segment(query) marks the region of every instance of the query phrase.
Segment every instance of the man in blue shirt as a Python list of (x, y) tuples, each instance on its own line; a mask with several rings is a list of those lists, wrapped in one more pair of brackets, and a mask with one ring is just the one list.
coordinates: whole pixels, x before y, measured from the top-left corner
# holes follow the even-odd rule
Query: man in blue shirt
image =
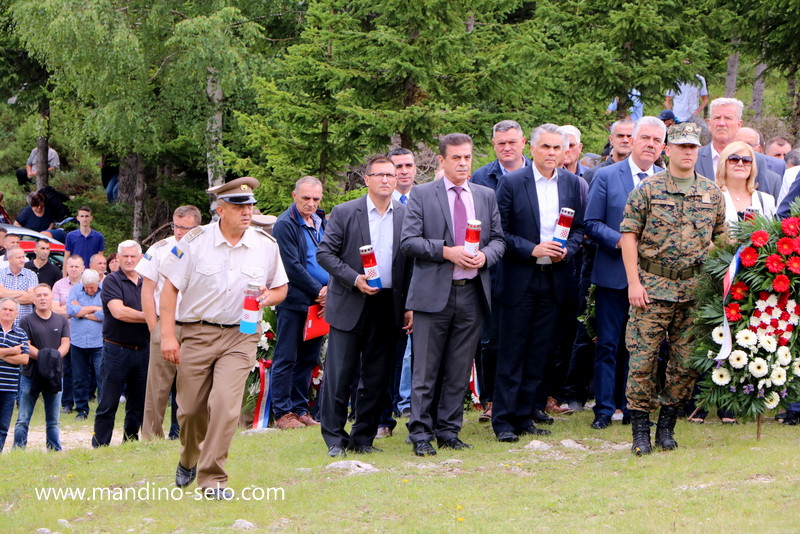
[(314, 304), (325, 306), (329, 274), (318, 263), (316, 257), (317, 249), (323, 237), (326, 220), (324, 211), (319, 209), (323, 193), (322, 183), (314, 177), (306, 176), (297, 181), (292, 195), (295, 202), (277, 219), (272, 232), (279, 245), (285, 270), (290, 281), (286, 299), (277, 307), (277, 342), (270, 375), (270, 387), (275, 425), (281, 429), (292, 429), (318, 425), (309, 412), (308, 392), (312, 372), (319, 360), (322, 338), (318, 337), (307, 341), (303, 341), (303, 329), (309, 307)]
[(78, 255), (82, 257), (85, 265), (89, 265), (92, 256), (98, 253), (104, 254), (104, 236), (99, 232), (91, 228), (91, 223), (93, 219), (91, 208), (87, 206), (82, 206), (78, 211), (77, 218), (80, 225), (79, 229), (69, 232), (66, 237), (64, 263), (66, 266), (66, 260), (72, 255)]
[(95, 377), (98, 393), (102, 388), (101, 369), (103, 345), (102, 332), (104, 316), (100, 291), (100, 274), (92, 269), (86, 269), (81, 276), (81, 282), (71, 288), (66, 303), (67, 314), (70, 318), (71, 340), (71, 362), (74, 387), (73, 394), (78, 421), (86, 420), (89, 412), (89, 398), (93, 389), (91, 376)]

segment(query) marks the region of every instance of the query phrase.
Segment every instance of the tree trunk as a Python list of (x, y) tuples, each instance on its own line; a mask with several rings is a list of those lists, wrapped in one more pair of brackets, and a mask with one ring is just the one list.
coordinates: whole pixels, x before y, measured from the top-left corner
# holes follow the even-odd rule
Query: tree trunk
[(762, 116), (765, 82), (765, 72), (768, 66), (764, 63), (760, 63), (756, 65), (755, 72), (755, 79), (753, 87), (752, 101), (749, 109), (754, 112), (754, 118), (759, 120)]
[(49, 137), (46, 135), (38, 137), (37, 146), (38, 151), (36, 164), (37, 168), (36, 181), (36, 190), (38, 191), (49, 185), (49, 160), (48, 156), (49, 152)]
[(732, 39), (731, 43), (736, 51), (729, 55), (727, 63), (726, 81), (725, 92), (725, 97), (731, 98), (735, 97), (736, 91), (739, 62), (739, 53), (736, 47), (739, 43), (739, 39)]
[[(222, 108), (223, 92), (216, 74), (216, 69), (208, 68), (209, 74), (207, 78), (207, 96), (212, 106), (213, 112), (207, 121), (206, 130), (206, 159), (209, 188), (225, 184), (225, 170), (221, 155), (222, 135)], [(216, 219), (216, 199), (212, 199), (210, 205), (211, 218)]]
[(119, 202), (124, 204), (133, 205), (134, 209), (133, 226), (133, 239), (138, 241), (141, 237), (143, 230), (143, 222), (144, 212), (143, 205), (146, 186), (145, 171), (145, 164), (141, 155), (132, 153), (122, 159), (120, 167), (119, 180)]
[(790, 103), (792, 112), (791, 115), (792, 118), (790, 122), (790, 135), (795, 138), (800, 130), (800, 102), (798, 98), (796, 79), (796, 69), (794, 69), (788, 73), (787, 84), (787, 96)]

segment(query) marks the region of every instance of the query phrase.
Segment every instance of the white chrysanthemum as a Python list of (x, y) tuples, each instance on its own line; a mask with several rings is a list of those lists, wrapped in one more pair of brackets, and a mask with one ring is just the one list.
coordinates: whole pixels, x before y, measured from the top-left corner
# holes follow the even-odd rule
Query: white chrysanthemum
[(742, 330), (736, 333), (736, 340), (739, 345), (743, 347), (749, 348), (755, 346), (758, 340), (756, 334), (749, 330)]
[(262, 337), (259, 341), (257, 346), (265, 351), (269, 351), (269, 341), (266, 337)]
[(762, 358), (756, 357), (749, 363), (748, 368), (750, 374), (756, 378), (761, 378), (767, 375), (768, 371), (768, 366), (766, 361)]
[(770, 373), (770, 378), (772, 385), (777, 386), (781, 386), (785, 383), (787, 378), (786, 371), (783, 367), (778, 366), (773, 368), (771, 375)]
[(777, 347), (778, 347), (776, 339), (772, 336), (768, 335), (759, 336), (759, 345), (763, 348), (768, 352), (772, 353), (776, 351)]
[(262, 320), (261, 323), (262, 331), (265, 332), (271, 330), (271, 326), (269, 322)]
[(748, 359), (747, 354), (743, 351), (739, 350), (735, 350), (731, 352), (729, 358), (730, 365), (735, 369), (741, 369), (745, 367), (748, 363)]
[(786, 307), (786, 311), (792, 314), (795, 310), (797, 306), (797, 302), (792, 299), (788, 299)]
[(721, 345), (723, 342), (725, 336), (723, 327), (722, 326), (718, 326), (712, 330), (712, 338), (716, 343)]
[(770, 306), (777, 306), (778, 302), (778, 297), (774, 294), (769, 296), (766, 300), (767, 305)]
[(761, 324), (761, 320), (759, 317), (751, 316), (750, 315), (749, 322), (749, 326), (756, 327), (757, 327)]
[(725, 367), (721, 367), (713, 370), (712, 375), (712, 379), (714, 383), (720, 386), (724, 386), (731, 382), (731, 375), (729, 371)]
[(791, 354), (787, 346), (782, 346), (777, 349), (776, 354), (777, 358), (776, 359), (777, 363), (782, 366), (787, 366), (791, 363), (792, 357), (791, 359)]
[(788, 322), (793, 325), (796, 326), (800, 323), (800, 315), (798, 315), (791, 313)]
[(794, 362), (792, 366), (792, 373), (796, 376), (800, 376), (800, 358), (799, 358), (794, 361)]
[(778, 323), (778, 327), (776, 327), (780, 330), (785, 331), (789, 323), (787, 321), (781, 320)]
[(776, 307), (777, 308), (774, 308), (771, 315), (773, 319), (779, 319), (781, 316), (783, 311), (780, 309)]
[(760, 338), (765, 336), (768, 335), (766, 328), (761, 327), (763, 328), (759, 328), (756, 332), (757, 337)]
[(766, 395), (764, 401), (765, 399), (765, 405), (767, 409), (773, 409), (777, 407), (780, 401), (780, 397), (777, 392), (773, 391)]
[(758, 310), (764, 312), (768, 306), (767, 302), (764, 300), (759, 299), (756, 303), (755, 305)]

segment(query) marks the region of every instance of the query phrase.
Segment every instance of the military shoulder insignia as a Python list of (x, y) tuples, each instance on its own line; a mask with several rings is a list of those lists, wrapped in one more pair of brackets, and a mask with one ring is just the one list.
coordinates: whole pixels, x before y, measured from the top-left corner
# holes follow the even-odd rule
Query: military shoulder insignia
[(199, 226), (190, 231), (186, 234), (184, 236), (181, 241), (190, 242), (196, 238), (204, 232), (206, 227), (204, 224), (203, 226)]
[(261, 228), (258, 228), (251, 226), (257, 233), (261, 235), (266, 237), (276, 243), (277, 243), (277, 240), (270, 234)]
[(160, 248), (168, 244), (169, 242), (169, 240), (167, 239), (163, 239), (152, 245), (151, 249), (155, 249)]

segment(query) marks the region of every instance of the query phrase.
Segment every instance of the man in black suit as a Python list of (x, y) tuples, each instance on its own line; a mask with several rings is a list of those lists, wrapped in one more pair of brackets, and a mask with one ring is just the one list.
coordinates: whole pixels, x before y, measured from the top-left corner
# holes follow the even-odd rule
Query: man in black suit
[(613, 123), (610, 128), (609, 143), (611, 148), (610, 153), (606, 160), (587, 170), (583, 175), (584, 180), (590, 184), (595, 173), (601, 168), (621, 161), (628, 157), (631, 152), (632, 134), (634, 126), (634, 122), (630, 119), (622, 119)]
[[(505, 249), (500, 220), (494, 193), (491, 189), (469, 182), (472, 159), (472, 139), (464, 134), (448, 134), (440, 142), (439, 163), (445, 174), (442, 179), (416, 187), (409, 202), (402, 232), (401, 248), (406, 255), (415, 259), (413, 274), (406, 306), (414, 312), (412, 395), (409, 435), (415, 455), (421, 456), (437, 454), (430, 442), (436, 436), (440, 448), (463, 449), (470, 447), (458, 438), (463, 418), (463, 402), (467, 390), (471, 365), (479, 340), (484, 317), (490, 311), (491, 283), (487, 268), (498, 261)], [(466, 223), (470, 218), (481, 221), (480, 239), (474, 255), (465, 246)]]
[[(396, 183), (395, 165), (389, 157), (379, 156), (369, 161), (365, 177), (368, 192), (365, 196), (334, 207), (317, 253), (318, 262), (331, 275), (324, 317), (331, 326), (325, 368), (325, 380), (321, 394), (321, 431), (331, 457), (344, 456), (346, 450), (361, 453), (381, 452), (372, 445), (377, 430), (382, 408), (388, 400), (388, 382), (394, 367), (394, 350), (400, 325), (409, 332), (412, 325), (412, 312), (404, 313), (405, 257), (399, 249), (401, 227), (406, 207), (401, 202), (391, 200)], [(382, 287), (370, 283), (362, 265), (360, 247), (371, 244), (376, 258)], [(356, 402), (356, 419), (349, 435), (345, 430), (351, 386), (356, 376), (360, 376)]]
[[(548, 360), (557, 356), (560, 342), (557, 335), (559, 308), (567, 303), (575, 271), (574, 258), (583, 239), (583, 219), (584, 205), (581, 189), (580, 178), (558, 167), (568, 142), (567, 134), (557, 125), (543, 124), (532, 131), (531, 138), (531, 152), (533, 165), (510, 174), (501, 182), (497, 192), (498, 205), (508, 249), (499, 266), (497, 295), (499, 300), (500, 348), (493, 408), (493, 428), (499, 440), (505, 442), (517, 441), (520, 435), (550, 433), (535, 426), (534, 419), (546, 419), (542, 411), (545, 405), (546, 391), (543, 379)], [(554, 239), (560, 208), (572, 208), (574, 217), (565, 247)]]

